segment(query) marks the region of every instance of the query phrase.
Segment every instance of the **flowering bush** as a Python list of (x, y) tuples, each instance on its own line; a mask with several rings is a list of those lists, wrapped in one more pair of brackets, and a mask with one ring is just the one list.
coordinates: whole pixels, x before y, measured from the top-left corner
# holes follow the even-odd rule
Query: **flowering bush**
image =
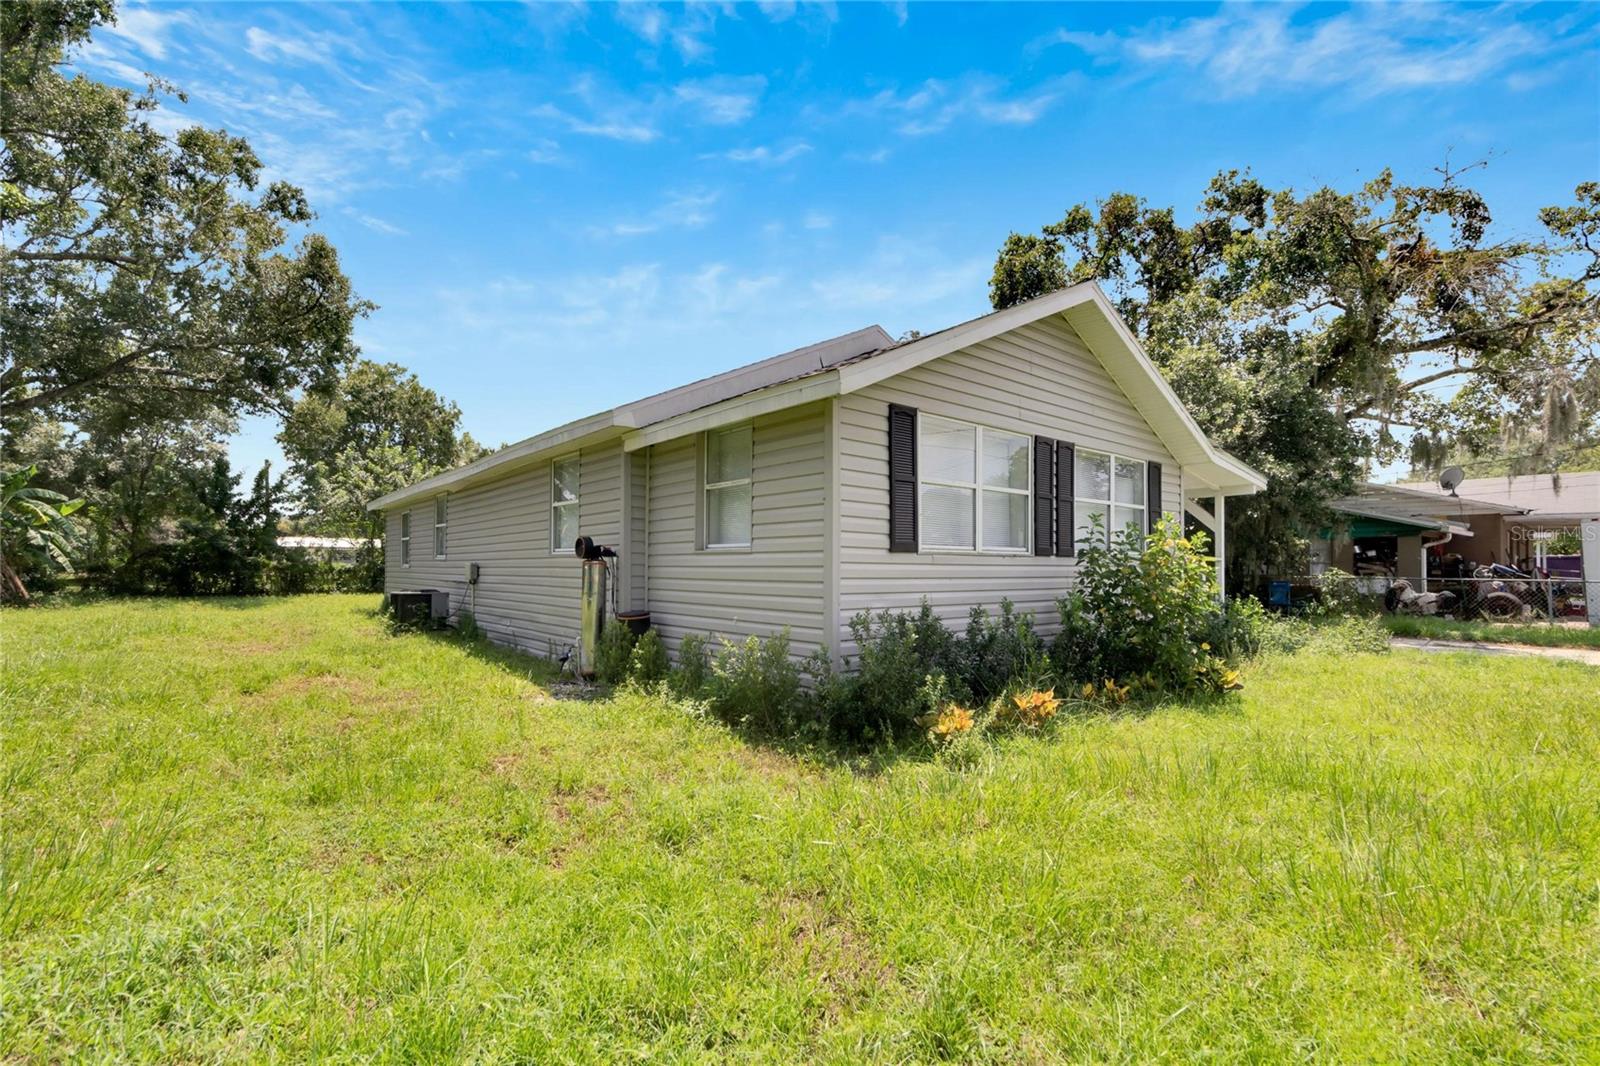
[(1001, 702), (999, 716), (1004, 723), (1012, 723), (1030, 729), (1037, 729), (1055, 716), (1061, 701), (1055, 697), (1054, 689), (1041, 691), (1035, 690), (1014, 694), (1008, 703)]
[(937, 744), (950, 742), (955, 738), (972, 730), (976, 721), (972, 711), (957, 704), (949, 704), (936, 713), (927, 717), (929, 739)]
[(1214, 572), (1204, 532), (1186, 538), (1175, 518), (1165, 515), (1147, 536), (1127, 529), (1114, 533), (1107, 544), (1099, 535), (1080, 555), (1079, 588), (1061, 604), (1062, 633), (1055, 643), (1054, 663), (1058, 676), (1091, 683), (1110, 678), (1139, 678), (1142, 686), (1169, 692), (1222, 691), (1238, 686), (1238, 679), (1206, 640), (1216, 630), (1219, 610)]

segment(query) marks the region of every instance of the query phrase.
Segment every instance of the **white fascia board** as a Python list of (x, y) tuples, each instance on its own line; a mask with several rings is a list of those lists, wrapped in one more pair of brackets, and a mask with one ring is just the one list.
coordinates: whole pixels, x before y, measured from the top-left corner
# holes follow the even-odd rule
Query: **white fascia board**
[(367, 505), (368, 511), (384, 511), (406, 502), (492, 480), (532, 465), (552, 450), (595, 443), (618, 436), (622, 431), (614, 426), (612, 412), (608, 411), (575, 421), (509, 446), (474, 462), (433, 476), (371, 501)]
[(838, 370), (770, 387), (677, 416), (629, 433), (623, 439), (623, 448), (627, 453), (695, 433), (735, 424), (752, 418), (838, 395), (840, 384)]

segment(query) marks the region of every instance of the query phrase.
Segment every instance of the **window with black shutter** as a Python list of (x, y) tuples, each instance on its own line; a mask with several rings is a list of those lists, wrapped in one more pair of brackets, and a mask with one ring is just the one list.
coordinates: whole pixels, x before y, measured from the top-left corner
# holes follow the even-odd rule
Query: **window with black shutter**
[(1147, 465), (1147, 487), (1146, 496), (1147, 532), (1153, 531), (1162, 511), (1161, 500), (1161, 481), (1162, 467), (1159, 462), (1149, 461)]
[(1039, 556), (1051, 556), (1056, 550), (1054, 523), (1056, 491), (1055, 458), (1055, 442), (1049, 438), (1038, 436), (1034, 438), (1034, 515), (1034, 555)]
[(918, 548), (917, 507), (917, 412), (915, 408), (891, 403), (888, 408), (890, 519), (889, 523), (890, 551), (915, 553)]
[(1056, 448), (1057, 490), (1056, 497), (1056, 526), (1057, 532), (1056, 555), (1066, 557), (1074, 557), (1076, 544), (1075, 525), (1074, 491), (1075, 449), (1071, 442), (1057, 441)]

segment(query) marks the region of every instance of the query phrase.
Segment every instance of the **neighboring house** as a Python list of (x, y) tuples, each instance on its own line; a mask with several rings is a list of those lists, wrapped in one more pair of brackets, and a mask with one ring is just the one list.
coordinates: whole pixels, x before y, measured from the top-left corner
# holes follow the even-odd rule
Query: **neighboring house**
[[(790, 628), (793, 654), (851, 654), (849, 619), (864, 609), (913, 609), (926, 597), (949, 623), (961, 625), (973, 604), (993, 609), (1007, 597), (1049, 631), (1056, 623), (1055, 602), (1074, 582), (1077, 549), (1093, 513), (1148, 529), (1158, 513), (1185, 510), (1208, 527), (1219, 527), (1227, 498), (1264, 488), (1263, 477), (1208, 442), (1097, 286), (1083, 284), (901, 344), (876, 325), (566, 424), (369, 503), (386, 516), (386, 589), (447, 589), (454, 612), (465, 605), (494, 640), (553, 654), (577, 640), (581, 565), (571, 547), (580, 532), (617, 549), (614, 597), (620, 610), (647, 610), (670, 650), (688, 633), (734, 638)], [(468, 598), (467, 567), (475, 562), (480, 576)]]
[(294, 534), (277, 536), (276, 541), (279, 548), (303, 550), (314, 553), (330, 561), (341, 563), (351, 563), (358, 559), (362, 553), (375, 547), (376, 541), (364, 538), (319, 536)]
[(1459, 556), (1465, 564), (1506, 563), (1522, 567), (1545, 565), (1544, 547), (1557, 531), (1577, 528), (1587, 519), (1600, 518), (1600, 472), (1470, 479), (1460, 482), (1452, 494), (1434, 483), (1366, 484), (1350, 496), (1329, 502), (1339, 521), (1311, 538), (1311, 571), (1314, 575), (1329, 566), (1376, 579), (1425, 577), (1447, 555)]

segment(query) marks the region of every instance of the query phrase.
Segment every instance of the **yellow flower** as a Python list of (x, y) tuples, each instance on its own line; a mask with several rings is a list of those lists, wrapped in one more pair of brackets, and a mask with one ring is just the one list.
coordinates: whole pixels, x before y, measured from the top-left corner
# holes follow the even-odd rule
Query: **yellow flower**
[(1053, 690), (1035, 691), (1012, 696), (1015, 707), (1014, 717), (1023, 724), (1034, 728), (1055, 715), (1060, 701), (1054, 697)]
[(948, 740), (959, 734), (968, 732), (973, 728), (974, 719), (971, 711), (958, 705), (952, 704), (942, 709), (934, 719), (929, 731), (930, 738), (936, 740)]

